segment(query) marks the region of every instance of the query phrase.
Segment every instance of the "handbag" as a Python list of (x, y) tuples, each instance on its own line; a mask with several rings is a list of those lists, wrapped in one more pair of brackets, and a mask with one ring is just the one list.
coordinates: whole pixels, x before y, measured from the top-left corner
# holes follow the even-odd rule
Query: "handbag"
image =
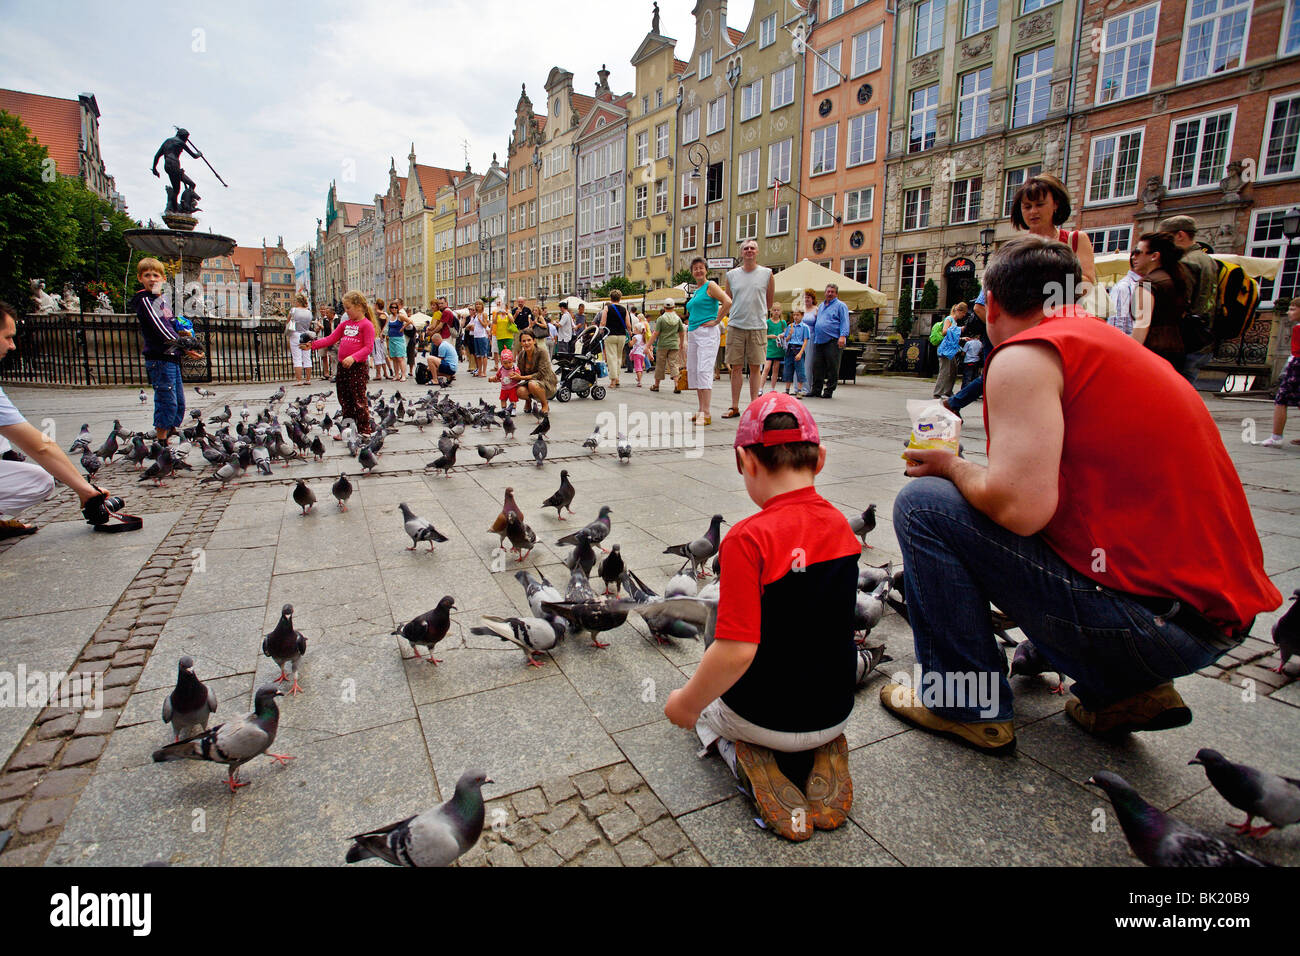
[(680, 390), (686, 390), (689, 388), (688, 383), (688, 375), (686, 367), (681, 367), (678, 372), (675, 387)]

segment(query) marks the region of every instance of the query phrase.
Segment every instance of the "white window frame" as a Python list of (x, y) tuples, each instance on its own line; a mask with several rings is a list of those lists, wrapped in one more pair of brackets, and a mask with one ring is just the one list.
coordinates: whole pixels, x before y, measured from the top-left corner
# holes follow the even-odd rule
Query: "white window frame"
[(777, 16), (774, 12), (760, 22), (758, 49), (763, 49), (773, 44), (776, 40), (776, 25)]
[[(1142, 164), (1142, 156), (1145, 145), (1145, 126), (1138, 126), (1117, 131), (1105, 137), (1094, 137), (1090, 144), (1084, 191), (1084, 205), (1088, 207), (1133, 202), (1137, 197), (1140, 187)], [(1098, 145), (1111, 140), (1115, 141), (1115, 156), (1118, 157), (1120, 138), (1135, 134), (1139, 137), (1139, 141), (1133, 186), (1131, 192), (1094, 200), (1090, 198), (1092, 193), (1094, 171)], [(1111, 168), (1110, 185), (1114, 189), (1118, 169), (1117, 165)]]
[(694, 208), (698, 205), (699, 179), (693, 179), (691, 173), (682, 173), (682, 197), (681, 208), (684, 209)]
[[(953, 181), (950, 196), (949, 224), (953, 225), (974, 223), (979, 221), (983, 199), (983, 176), (975, 176)], [(962, 191), (961, 208), (958, 210), (958, 185), (966, 185)], [(980, 193), (978, 202), (973, 204), (971, 198), (976, 192)], [(980, 184), (978, 190), (974, 188), (976, 183)], [(963, 217), (958, 219), (959, 214)]]
[(819, 53), (822, 55), (814, 57), (814, 94), (832, 88), (841, 82), (840, 68), (843, 44), (840, 40)]
[[(840, 274), (855, 281), (870, 285), (870, 277), (871, 255), (866, 255), (847, 257), (841, 259), (841, 263)], [(861, 272), (856, 272), (852, 274), (846, 271), (849, 263), (857, 263), (864, 261), (865, 265)], [(860, 274), (864, 278), (857, 278)]]
[(827, 228), (835, 225), (835, 194), (825, 195), (808, 200), (808, 230)]
[[(772, 74), (772, 80), (769, 110), (774, 111), (794, 103), (794, 92), (795, 64), (790, 65)], [(778, 93), (784, 93), (784, 98), (778, 103)]]
[(944, 41), (944, 28), (947, 0), (923, 0), (914, 7), (912, 57), (919, 56), (942, 48)]
[(633, 241), (634, 245), (633, 254), (634, 259), (646, 259), (647, 238), (644, 234), (634, 236)]
[(1059, 2), (1059, 0), (1023, 0), (1021, 11), (1021, 15), (1026, 14), (1036, 10), (1041, 9)]
[(660, 231), (653, 234), (653, 238), (652, 255), (657, 257), (667, 255), (667, 231)]
[(739, 154), (737, 158), (736, 172), (737, 176), (737, 194), (744, 194), (758, 191), (760, 180), (761, 149), (757, 147)]
[[(876, 161), (879, 109), (877, 109), (850, 117), (847, 123), (846, 154), (845, 169)], [(855, 140), (855, 126), (861, 128), (858, 151), (855, 158), (854, 144)], [(868, 149), (868, 133), (870, 145)]]
[[(845, 209), (843, 220), (845, 224), (870, 221), (874, 218), (874, 195), (875, 185), (853, 190), (848, 190), (845, 195)], [(862, 214), (864, 204), (862, 196), (865, 196), (865, 215)], [(851, 202), (854, 196), (858, 196), (857, 203)], [(850, 212), (856, 208), (856, 213)]]
[[(880, 23), (852, 37), (851, 47), (850, 80), (880, 69), (882, 61), (883, 29), (884, 24)], [(862, 59), (862, 69), (858, 69), (859, 59)], [(859, 50), (863, 51), (860, 58)]]
[[(958, 107), (957, 114), (957, 141), (961, 142), (977, 138), (987, 134), (989, 122), (989, 101), (991, 92), (992, 66), (990, 65), (960, 74), (957, 78)], [(963, 81), (968, 77), (975, 77), (975, 87), (973, 93), (963, 93)], [(970, 129), (968, 133), (963, 133), (964, 121), (970, 116)], [(980, 78), (987, 73), (985, 85), (980, 86)], [(977, 129), (982, 114), (983, 126)]]
[(754, 82), (741, 88), (741, 114), (740, 118), (742, 122), (761, 116), (763, 103), (763, 77), (759, 76)]
[(633, 218), (638, 220), (647, 218), (649, 203), (649, 185), (644, 183), (634, 186), (634, 213)]
[(643, 130), (637, 132), (634, 137), (634, 158), (635, 156), (634, 169), (648, 164), (649, 160), (649, 130)]
[[(1011, 213), (1011, 203), (1015, 194), (1028, 179), (1041, 174), (1042, 170), (1042, 163), (1038, 163), (1023, 167), (1019, 167), (1006, 170), (1001, 185), (1004, 192), (1003, 197), (1003, 207), (1002, 218), (1009, 218)], [(1012, 189), (1011, 176), (1016, 173), (1024, 174)]]
[(752, 211), (739, 213), (736, 217), (736, 242), (742, 242), (752, 239), (758, 239), (758, 211)]
[[(1283, 57), (1300, 53), (1300, 0), (1284, 0), (1285, 4), (1282, 34), (1280, 38), (1278, 56)], [(1290, 46), (1287, 44), (1292, 41)]]
[(609, 191), (607, 199), (609, 216), (608, 224), (609, 228), (622, 227), (624, 219), (623, 187), (619, 186)]
[[(1291, 167), (1271, 174), (1267, 172), (1271, 133), (1275, 120), (1276, 106), (1285, 101), (1294, 101), (1295, 107), (1294, 122), (1300, 125), (1300, 88), (1270, 97), (1266, 113), (1260, 152), (1260, 160), (1257, 171), (1259, 181), (1270, 181), (1295, 177), (1300, 174), (1300, 142), (1295, 143), (1293, 149), (1293, 161)], [(1300, 130), (1297, 130), (1297, 139), (1300, 140)], [(1300, 4), (1300, 0), (1292, 1)]]
[[(1150, 88), (1154, 58), (1154, 51), (1158, 28), (1160, 3), (1156, 2), (1109, 18), (1103, 22), (1097, 72), (1097, 85), (1094, 102), (1098, 104), (1107, 104), (1146, 94)], [(1119, 77), (1118, 93), (1108, 98), (1104, 95), (1105, 70), (1108, 58), (1118, 56), (1123, 64)], [(1148, 47), (1145, 74), (1139, 88), (1130, 93), (1124, 92), (1128, 76), (1133, 70), (1133, 58), (1142, 56), (1142, 47)], [(1138, 16), (1152, 14), (1150, 33), (1135, 39), (1133, 32)], [(1118, 31), (1121, 21), (1127, 21), (1125, 39), (1111, 46), (1109, 38), (1113, 28)]]
[(623, 245), (622, 240), (613, 240), (608, 245), (608, 274), (615, 275), (622, 273), (622, 255)]
[[(1014, 60), (1012, 70), (1011, 128), (1020, 129), (1044, 121), (1051, 112), (1051, 77), (1056, 65), (1055, 44), (1053, 43), (1017, 55)], [(1027, 83), (1031, 99), (1028, 117), (1021, 123), (1016, 122), (1016, 108), (1022, 83)], [(1019, 63), (1027, 57), (1034, 57), (1034, 71), (1025, 77), (1015, 77)], [(1042, 115), (1035, 119), (1033, 111), (1040, 89), (1045, 89), (1044, 97), (1046, 104)], [(1042, 70), (1038, 65), (1039, 55), (1048, 50), (1052, 51), (1052, 66)]]
[[(915, 231), (929, 228), (933, 209), (933, 192), (931, 186), (924, 186), (904, 190), (903, 200), (902, 231)], [(916, 195), (916, 217), (913, 225), (908, 225), (908, 212), (909, 196)], [(926, 192), (930, 193), (929, 197), (923, 196)], [(921, 221), (924, 214), (924, 222)]]
[[(809, 177), (835, 172), (837, 166), (838, 138), (838, 123), (834, 123), (812, 130), (810, 139), (809, 158)], [(824, 163), (820, 169), (816, 165), (819, 159)], [(829, 146), (829, 163), (825, 162)], [(828, 145), (826, 141), (828, 138), (832, 141)], [(821, 140), (820, 147), (818, 143), (819, 135)]]
[[(1092, 243), (1094, 254), (1105, 254), (1131, 251), (1133, 247), (1132, 241), (1133, 225), (1124, 225), (1087, 228), (1083, 230)], [(1117, 240), (1112, 248), (1112, 239)]]
[[(1238, 71), (1245, 65), (1248, 49), (1251, 12), (1254, 0), (1214, 0), (1217, 9), (1214, 13), (1193, 18), (1194, 3), (1187, 3), (1177, 76), (1180, 84)], [(1212, 68), (1216, 48), (1219, 44), (1219, 29), (1224, 18), (1244, 11), (1240, 52), (1235, 66), (1217, 70)], [(1189, 75), (1189, 55), (1191, 51), (1191, 32), (1194, 27), (1211, 20), (1215, 21), (1211, 31), (1210, 59), (1205, 74)], [(1225, 9), (1224, 4), (1232, 5)]]
[(668, 212), (670, 204), (668, 194), (668, 179), (665, 177), (655, 181), (654, 188), (654, 215), (662, 215)]
[(789, 183), (792, 172), (792, 156), (793, 138), (789, 138), (769, 145), (768, 166), (769, 171), (768, 180), (769, 185), (778, 178), (784, 184)]
[[(1176, 117), (1170, 120), (1164, 176), (1168, 193), (1172, 195), (1180, 195), (1217, 189), (1226, 172), (1226, 167), (1232, 156), (1232, 140), (1235, 132), (1237, 107), (1233, 105), (1227, 109)], [(1212, 171), (1209, 182), (1197, 185), (1177, 187), (1173, 186), (1172, 167), (1177, 127), (1190, 122), (1199, 121), (1193, 180), (1199, 172), (1204, 144), (1205, 120), (1227, 114), (1229, 118), (1227, 140), (1224, 146), (1222, 164), (1216, 171)]]
[[(997, 23), (998, 0), (965, 0), (963, 11), (963, 30), (962, 37), (965, 38), (995, 28)], [(972, 13), (978, 13), (978, 20), (975, 28), (971, 27)], [(993, 16), (993, 24), (984, 25), (991, 9)]]
[(699, 54), (697, 76), (698, 79), (706, 79), (712, 75), (713, 59), (713, 51), (706, 49)]
[[(898, 269), (900, 290), (910, 283), (904, 282), (905, 278), (911, 278), (910, 286), (912, 290), (913, 303), (919, 303), (923, 291), (926, 279), (927, 255), (925, 251), (899, 253)], [(910, 275), (905, 270), (906, 266), (905, 257), (912, 254), (914, 261)]]
[(723, 220), (719, 219), (707, 220), (705, 231), (705, 238), (706, 248), (719, 246), (722, 245), (723, 227)]
[(669, 153), (669, 125), (666, 121), (655, 126), (655, 159), (665, 159)]
[[(909, 102), (907, 151), (909, 155), (924, 152), (934, 148), (937, 141), (937, 117), (939, 93), (938, 83), (908, 91)], [(918, 117), (921, 118), (920, 148), (913, 150), (912, 145), (913, 140), (912, 133)], [(934, 129), (934, 138), (927, 147), (926, 143), (926, 115)], [(926, 104), (919, 110), (915, 106), (917, 94), (926, 94)], [(933, 103), (929, 103), (929, 92), (934, 94)]]
[[(1279, 279), (1286, 276), (1289, 262), (1296, 261), (1295, 270), (1300, 274), (1300, 245), (1289, 241), (1284, 236), (1274, 239), (1259, 241), (1254, 239), (1260, 217), (1266, 215), (1272, 218), (1274, 214), (1284, 215), (1294, 204), (1252, 210), (1246, 238), (1245, 255), (1283, 259), (1283, 265), (1275, 279), (1270, 280), (1260, 279), (1260, 297), (1259, 308), (1263, 310), (1272, 308), (1277, 298), (1277, 286)], [(1300, 275), (1296, 276), (1293, 297), (1300, 295)]]
[(698, 106), (683, 114), (680, 143), (685, 144), (697, 141), (699, 137), (700, 119), (701, 108)]
[(691, 224), (685, 225), (680, 228), (680, 249), (683, 251), (688, 251), (696, 249), (698, 244), (698, 229), (697, 224)]
[[(706, 135), (713, 135), (726, 130), (727, 94), (724, 94), (709, 102), (706, 120)], [(716, 118), (718, 125), (714, 125)]]
[(766, 236), (771, 237), (789, 234), (789, 219), (790, 203), (782, 203), (777, 205), (774, 210), (771, 206), (766, 207)]

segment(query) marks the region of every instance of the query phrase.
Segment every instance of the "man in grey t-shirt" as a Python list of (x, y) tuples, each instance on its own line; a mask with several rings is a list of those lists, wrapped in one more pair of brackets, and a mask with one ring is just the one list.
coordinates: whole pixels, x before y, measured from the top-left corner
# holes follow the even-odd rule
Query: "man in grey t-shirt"
[(760, 383), (760, 369), (766, 358), (767, 334), (767, 318), (773, 305), (775, 292), (773, 271), (757, 264), (758, 245), (756, 240), (748, 239), (741, 246), (742, 265), (726, 273), (727, 291), (733, 302), (727, 321), (726, 332), (727, 341), (724, 356), (729, 369), (732, 405), (722, 417), (727, 418), (740, 417), (739, 403), (743, 366), (749, 366), (750, 401), (757, 400)]

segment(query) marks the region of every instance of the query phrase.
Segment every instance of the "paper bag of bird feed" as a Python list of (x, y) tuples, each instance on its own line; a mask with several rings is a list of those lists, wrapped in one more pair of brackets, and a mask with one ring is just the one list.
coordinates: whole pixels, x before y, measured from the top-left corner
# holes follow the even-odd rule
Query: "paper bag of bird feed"
[[(959, 449), (962, 418), (944, 407), (939, 399), (925, 400), (907, 400), (907, 409), (913, 428), (906, 448), (911, 449), (943, 448), (957, 453)], [(908, 461), (906, 450), (901, 457)]]

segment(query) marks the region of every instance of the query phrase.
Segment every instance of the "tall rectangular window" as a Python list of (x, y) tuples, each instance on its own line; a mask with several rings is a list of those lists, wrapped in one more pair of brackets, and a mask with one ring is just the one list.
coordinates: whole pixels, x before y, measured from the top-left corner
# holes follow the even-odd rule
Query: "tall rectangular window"
[(694, 224), (681, 227), (680, 234), (680, 249), (684, 251), (694, 250), (697, 246), (697, 226)]
[(1092, 244), (1094, 253), (1103, 254), (1129, 251), (1131, 247), (1132, 225), (1085, 230)]
[(848, 126), (848, 136), (846, 160), (846, 167), (851, 167), (874, 161), (876, 157), (876, 131), (879, 111), (875, 110), (849, 119)]
[(1042, 164), (1035, 164), (1028, 167), (1007, 170), (1005, 180), (1003, 218), (1010, 218), (1014, 197), (1019, 188), (1029, 179), (1039, 175), (1042, 171)]
[(698, 204), (698, 179), (694, 178), (693, 173), (683, 173), (681, 190), (682, 198), (681, 205), (683, 209), (692, 208)]
[(1280, 56), (1286, 56), (1300, 52), (1300, 0), (1286, 0), (1286, 10), (1282, 38)]
[(838, 42), (821, 52), (821, 56), (814, 57), (814, 92), (820, 92), (836, 85), (840, 82), (840, 66), (842, 43)]
[(1095, 138), (1092, 143), (1088, 180), (1087, 201), (1091, 203), (1131, 200), (1136, 198), (1138, 175), (1143, 135), (1143, 129), (1136, 129), (1104, 137)]
[(809, 200), (808, 209), (808, 228), (813, 229), (831, 226), (834, 222), (834, 215), (835, 197), (833, 194)]
[(706, 233), (705, 237), (706, 247), (718, 246), (722, 244), (723, 226), (723, 221), (720, 219), (709, 220), (706, 226)]
[(1104, 103), (1143, 94), (1148, 90), (1150, 82), (1159, 5), (1155, 3), (1137, 10), (1110, 18), (1104, 24), (1101, 37), (1100, 64), (1096, 102)]
[(998, 4), (997, 0), (966, 0), (963, 36), (968, 36), (995, 27), (997, 22)]
[(706, 132), (709, 136), (724, 130), (726, 123), (727, 95), (725, 94), (708, 103), (708, 111)]
[(842, 260), (841, 274), (852, 280), (864, 284), (869, 284), (870, 256), (862, 257), (848, 258)]
[(934, 147), (936, 133), (939, 86), (935, 85), (915, 90), (911, 94), (911, 105), (909, 117), (909, 132), (908, 153), (920, 152)]
[(794, 88), (795, 68), (793, 63), (772, 75), (772, 84), (770, 110), (774, 110), (791, 104), (794, 99)]
[(920, 301), (926, 278), (926, 252), (916, 252), (914, 253), (905, 253), (900, 256), (899, 270), (900, 278), (900, 289), (906, 288), (911, 290), (914, 303)]
[(873, 216), (874, 198), (874, 186), (846, 192), (844, 221), (847, 223), (870, 220)]
[(854, 36), (852, 40), (850, 77), (855, 78), (880, 68), (882, 55), (883, 24), (878, 24), (865, 32)]
[(980, 215), (982, 192), (982, 176), (954, 181), (952, 190), (949, 223), (954, 224), (968, 223), (977, 221)]
[(741, 108), (741, 120), (745, 121), (758, 116), (762, 113), (763, 91), (763, 81), (760, 77), (752, 83), (742, 87), (741, 92), (742, 99)]
[(757, 238), (757, 222), (758, 214), (756, 210), (750, 212), (738, 214), (737, 219), (736, 238), (738, 242)]
[(614, 275), (622, 274), (622, 264), (623, 244), (620, 239), (619, 241), (610, 242), (608, 246), (608, 262), (609, 274)]
[(699, 55), (698, 64), (698, 79), (704, 79), (710, 77), (712, 73), (713, 58), (713, 54), (712, 50), (705, 50)]
[(642, 219), (647, 217), (648, 201), (648, 185), (641, 184), (634, 187), (634, 219)]
[(623, 187), (620, 186), (612, 190), (607, 194), (608, 216), (609, 227), (613, 228), (623, 225), (624, 214)]
[(654, 210), (656, 215), (665, 214), (668, 210), (668, 196), (667, 179), (663, 178), (656, 181), (654, 185)]
[(638, 235), (633, 238), (634, 248), (633, 257), (636, 259), (642, 259), (646, 258), (646, 253), (647, 241), (645, 235)]
[(769, 148), (769, 182), (778, 181), (784, 184), (791, 181), (791, 167), (792, 145), (793, 139), (788, 139), (772, 144)]
[(589, 234), (592, 230), (592, 200), (589, 198), (584, 198), (579, 202), (578, 211), (578, 231), (579, 235), (584, 235)]
[(915, 8), (913, 56), (918, 56), (941, 48), (943, 44), (944, 23), (946, 12), (946, 0), (922, 0)]
[(759, 49), (762, 49), (773, 44), (776, 40), (777, 18), (776, 14), (772, 14), (760, 21), (759, 40)]
[(707, 171), (706, 194), (706, 203), (714, 203), (722, 200), (724, 188), (723, 162), (719, 161), (710, 165)]
[(1276, 177), (1293, 176), (1300, 172), (1300, 165), (1297, 161), (1297, 150), (1300, 145), (1300, 92), (1293, 92), (1270, 100), (1265, 132), (1261, 177)]
[(737, 160), (737, 193), (742, 194), (757, 191), (759, 187), (760, 150), (756, 148), (740, 154)]
[(834, 124), (812, 131), (809, 164), (810, 176), (834, 171), (836, 167), (836, 160), (838, 133), (838, 124)]
[(904, 191), (904, 201), (903, 230), (912, 230), (925, 228), (929, 226), (931, 203), (931, 187), (928, 186)]
[(766, 233), (768, 237), (787, 234), (789, 230), (789, 212), (790, 206), (787, 202), (779, 205), (774, 209), (769, 206), (766, 213), (767, 219)]
[(681, 127), (681, 142), (684, 144), (698, 140), (699, 136), (700, 108), (696, 107), (683, 115)]
[(667, 232), (659, 232), (654, 234), (653, 241), (653, 255), (658, 256), (666, 255), (667, 249)]
[(669, 146), (669, 124), (665, 122), (657, 125), (655, 129), (655, 159), (663, 159), (668, 156)]
[(1054, 46), (1048, 46), (1016, 57), (1012, 118), (1013, 129), (1041, 121), (1047, 117), (1050, 100), (1050, 83), (1054, 57)]
[(1244, 62), (1247, 29), (1251, 0), (1191, 0), (1187, 7), (1187, 16), (1182, 48), (1182, 65), (1179, 80), (1186, 82), (1239, 68)]
[(958, 141), (967, 140), (987, 134), (988, 128), (989, 98), (991, 87), (992, 66), (962, 74), (959, 80), (958, 125)]
[(635, 133), (634, 142), (635, 167), (645, 166), (649, 161), (649, 143), (647, 130)]
[(1166, 187), (1171, 191), (1216, 187), (1225, 174), (1235, 110), (1229, 110), (1177, 121), (1172, 124)]
[(1270, 308), (1278, 298), (1294, 298), (1300, 294), (1300, 247), (1287, 239), (1283, 230), (1283, 220), (1290, 206), (1253, 211), (1247, 237), (1246, 256), (1283, 259), (1282, 267), (1275, 279), (1259, 278), (1260, 296), (1259, 308)]

